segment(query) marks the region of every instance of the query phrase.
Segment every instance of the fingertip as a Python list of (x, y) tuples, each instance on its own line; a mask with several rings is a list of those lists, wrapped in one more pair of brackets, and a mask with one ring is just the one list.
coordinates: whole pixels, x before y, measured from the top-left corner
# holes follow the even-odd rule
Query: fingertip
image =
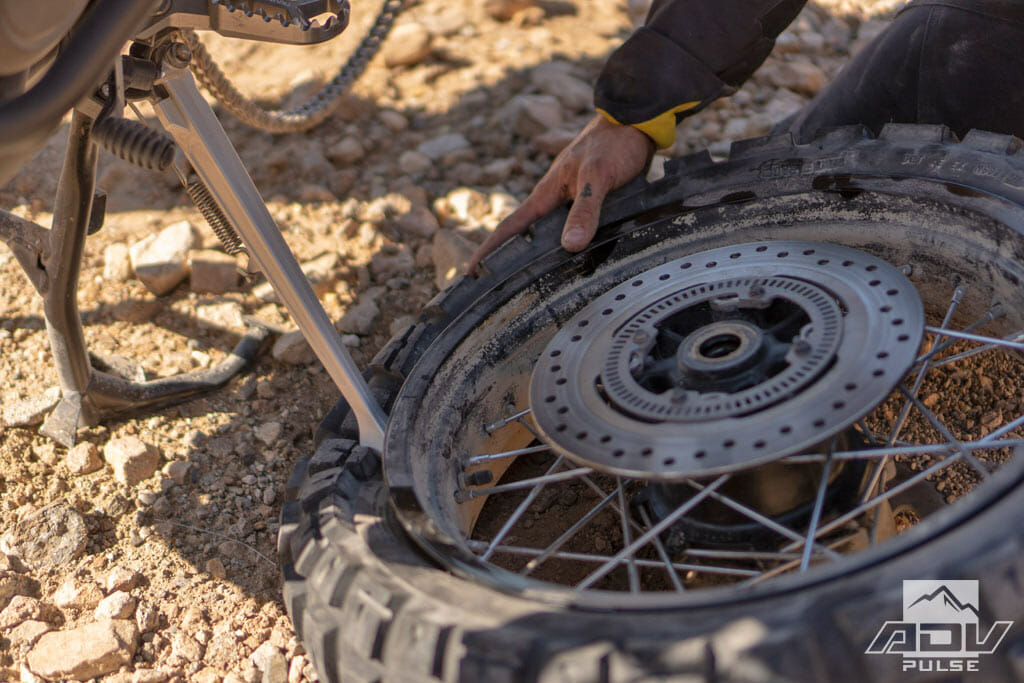
[(564, 229), (561, 239), (561, 244), (564, 249), (571, 252), (576, 252), (582, 250), (588, 242), (586, 231), (582, 227), (574, 226)]

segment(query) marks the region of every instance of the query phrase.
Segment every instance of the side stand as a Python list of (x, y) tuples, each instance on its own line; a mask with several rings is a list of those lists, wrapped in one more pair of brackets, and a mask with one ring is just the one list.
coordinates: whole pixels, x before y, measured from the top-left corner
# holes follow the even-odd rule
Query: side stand
[(94, 424), (108, 415), (177, 402), (223, 385), (257, 356), (269, 335), (269, 330), (261, 327), (251, 327), (237, 345), (228, 359), (211, 368), (151, 381), (130, 381), (93, 368), (86, 346), (77, 301), (77, 290), (85, 241), (92, 218), (97, 158), (96, 147), (89, 137), (93, 119), (76, 110), (71, 122), (64, 163), (59, 182), (51, 230), (0, 210), (0, 237), (12, 250), (44, 302), (46, 324), (62, 394), (61, 401), (44, 423), (40, 432), (68, 448), (75, 444), (77, 428)]

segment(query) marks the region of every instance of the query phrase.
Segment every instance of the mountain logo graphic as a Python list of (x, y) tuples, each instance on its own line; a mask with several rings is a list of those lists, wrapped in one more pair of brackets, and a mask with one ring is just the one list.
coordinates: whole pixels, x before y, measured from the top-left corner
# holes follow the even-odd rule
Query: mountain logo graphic
[(921, 580), (908, 580), (904, 582), (903, 599), (903, 620), (907, 622), (930, 623), (978, 623), (980, 618), (978, 581), (972, 580), (953, 580), (943, 581)]

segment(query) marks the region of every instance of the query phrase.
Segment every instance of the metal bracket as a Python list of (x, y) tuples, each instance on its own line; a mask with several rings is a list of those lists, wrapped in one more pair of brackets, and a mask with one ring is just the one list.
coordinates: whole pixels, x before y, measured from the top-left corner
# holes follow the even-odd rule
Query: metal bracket
[(165, 65), (161, 84), (168, 96), (153, 103), (158, 119), (183, 152), (223, 212), (243, 239), (251, 256), (259, 266), (357, 417), (361, 445), (382, 450), (387, 416), (375, 399), (281, 234), (253, 182), (216, 117), (199, 92), (188, 70)]

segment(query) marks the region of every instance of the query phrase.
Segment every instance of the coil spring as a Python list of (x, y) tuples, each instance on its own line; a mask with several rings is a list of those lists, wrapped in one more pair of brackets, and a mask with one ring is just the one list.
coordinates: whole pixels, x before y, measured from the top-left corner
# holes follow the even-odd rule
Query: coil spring
[(228, 254), (233, 255), (241, 253), (248, 253), (242, 241), (221, 210), (214, 200), (205, 184), (199, 178), (187, 183), (186, 191), (196, 207), (204, 217)]
[(108, 152), (134, 165), (151, 170), (162, 171), (167, 169), (173, 161), (175, 152), (175, 143), (161, 132), (150, 128), (137, 121), (114, 117), (105, 117), (96, 122), (91, 134), (94, 140)]

